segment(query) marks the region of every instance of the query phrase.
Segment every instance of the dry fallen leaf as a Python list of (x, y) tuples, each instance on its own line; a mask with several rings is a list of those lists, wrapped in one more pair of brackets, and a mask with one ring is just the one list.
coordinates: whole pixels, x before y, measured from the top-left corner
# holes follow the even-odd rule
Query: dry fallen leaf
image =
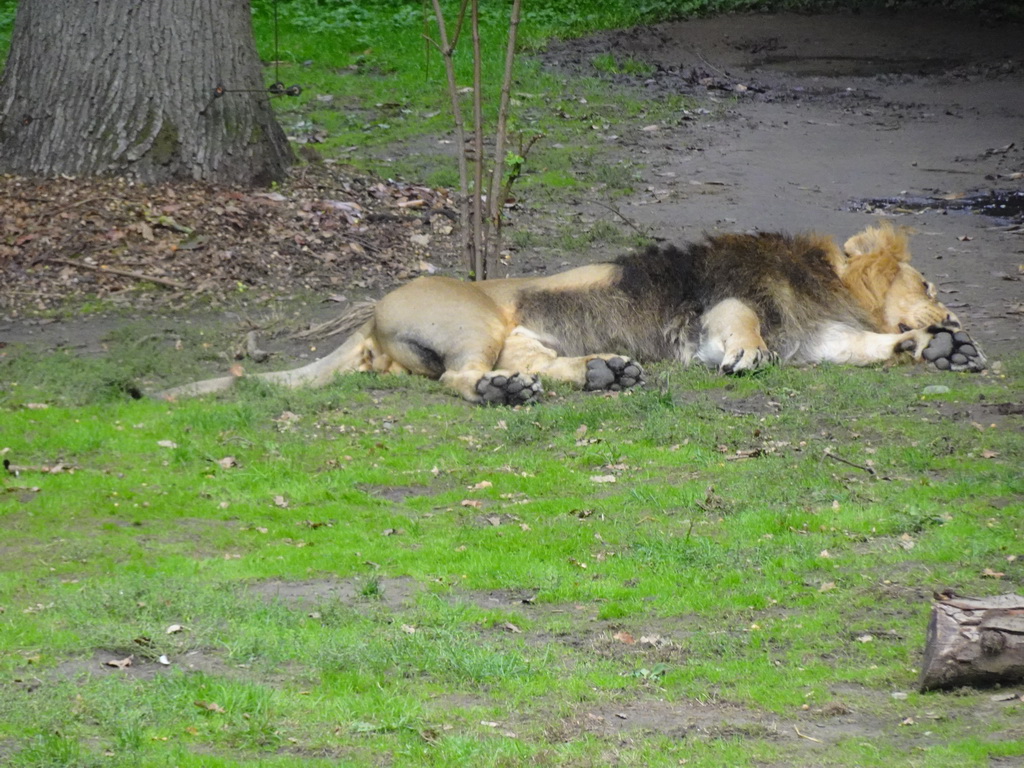
[(613, 475), (599, 475), (597, 476), (591, 476), (590, 479), (592, 482), (599, 483), (613, 483), (617, 482), (617, 478)]
[(479, 508), (483, 507), (483, 502), (479, 500), (469, 499), (465, 499), (460, 502), (460, 505), (464, 507)]
[(174, 449), (178, 447), (177, 443), (171, 440), (161, 440), (156, 443), (160, 447)]
[(132, 666), (134, 657), (130, 656), (119, 660), (107, 660), (104, 665), (118, 669), (124, 669)]
[(631, 645), (635, 643), (634, 637), (629, 633), (625, 631), (621, 631), (613, 634), (613, 639), (617, 640), (623, 643)]
[(206, 702), (199, 700), (194, 701), (195, 706), (208, 711), (219, 713), (224, 713), (227, 711), (218, 704), (214, 702)]
[(165, 632), (169, 635), (179, 633), (184, 631), (184, 627), (179, 624), (173, 624), (168, 626)]
[(227, 456), (215, 461), (219, 466), (225, 469), (240, 466), (238, 460), (233, 456)]

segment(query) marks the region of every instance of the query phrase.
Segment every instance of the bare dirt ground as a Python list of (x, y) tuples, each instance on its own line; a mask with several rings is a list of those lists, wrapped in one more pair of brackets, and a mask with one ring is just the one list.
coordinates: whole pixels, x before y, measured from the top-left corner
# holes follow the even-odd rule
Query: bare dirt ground
[[(730, 16), (603, 33), (587, 39), (553, 43), (544, 56), (549, 67), (594, 75), (593, 58), (607, 53), (652, 65), (651, 74), (610, 76), (625, 87), (644, 89), (657, 98), (676, 93), (695, 95), (702, 105), (681, 115), (675, 124), (633, 127), (619, 136), (607, 136), (608, 163), (630, 161), (643, 177), (638, 194), (616, 204), (620, 217), (593, 201), (546, 213), (518, 212), (513, 226), (543, 228), (553, 217), (628, 221), (657, 237), (677, 241), (715, 230), (819, 230), (843, 240), (884, 214), (916, 229), (915, 260), (991, 356), (1019, 349), (1024, 309), (1024, 33), (1019, 25), (986, 25), (976, 19), (919, 11), (882, 15), (770, 15)], [(256, 308), (273, 297), (305, 292), (336, 299), (380, 290), (432, 266), (451, 267), (450, 201), (423, 188), (389, 187), (331, 172), (299, 171), (299, 182), (271, 195), (232, 191), (91, 188), (77, 182), (43, 190), (6, 181), (2, 189), (4, 236), (0, 244), (0, 342), (74, 346), (89, 352), (123, 319), (106, 316), (41, 322), (30, 315), (76, 293), (113, 297), (173, 326), (191, 299), (204, 292), (216, 301), (244, 282)], [(514, 271), (555, 268), (563, 257), (542, 251), (513, 258)], [(167, 280), (148, 295), (139, 296), (140, 273)], [(339, 311), (337, 304), (308, 307), (310, 320)], [(265, 345), (291, 355), (302, 351), (302, 346), (280, 340)], [(59, 220), (64, 239), (44, 227), (46, 217)], [(599, 248), (587, 259), (612, 255)], [(111, 202), (129, 192), (128, 203)]]

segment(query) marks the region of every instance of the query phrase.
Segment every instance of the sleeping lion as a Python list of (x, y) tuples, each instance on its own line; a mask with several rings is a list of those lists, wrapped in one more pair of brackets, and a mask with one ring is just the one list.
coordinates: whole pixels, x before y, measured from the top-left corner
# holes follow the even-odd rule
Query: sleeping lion
[[(350, 314), (347, 327), (355, 330), (336, 351), (302, 368), (261, 374), (257, 377), (289, 387), (325, 385), (338, 373), (365, 371), (417, 374), (437, 379), (472, 403), (529, 403), (541, 393), (540, 376), (570, 382), (586, 390), (626, 389), (643, 381), (641, 362), (665, 360), (696, 361), (730, 375), (782, 362), (802, 365), (826, 362), (864, 366), (899, 359), (927, 360), (944, 369), (979, 371), (985, 367), (985, 357), (962, 330), (958, 318), (936, 298), (936, 288), (911, 266), (906, 235), (885, 222), (848, 239), (841, 250), (830, 238), (812, 234), (793, 236), (772, 233), (716, 235), (680, 248), (653, 246), (610, 262), (595, 264), (544, 277), (497, 279), (472, 283), (441, 276), (420, 277)], [(226, 390), (236, 379), (229, 376), (174, 387), (157, 395), (166, 399)]]

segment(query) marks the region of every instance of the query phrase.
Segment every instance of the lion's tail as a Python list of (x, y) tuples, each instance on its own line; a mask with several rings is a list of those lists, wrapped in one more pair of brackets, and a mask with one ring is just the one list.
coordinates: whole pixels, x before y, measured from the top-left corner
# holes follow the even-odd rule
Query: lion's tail
[[(364, 360), (375, 325), (372, 316), (359, 327), (333, 352), (305, 366), (289, 370), (266, 372), (251, 376), (290, 388), (305, 386), (321, 386), (330, 382), (335, 374), (357, 370)], [(173, 401), (180, 397), (198, 396), (228, 390), (239, 377), (225, 376), (181, 385), (153, 394), (155, 398)]]

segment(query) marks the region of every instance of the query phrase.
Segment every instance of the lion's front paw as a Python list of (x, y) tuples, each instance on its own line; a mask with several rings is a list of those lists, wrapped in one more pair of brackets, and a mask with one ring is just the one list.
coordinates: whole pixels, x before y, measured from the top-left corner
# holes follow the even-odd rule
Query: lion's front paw
[(727, 351), (719, 368), (722, 373), (733, 374), (756, 370), (760, 368), (778, 363), (778, 355), (764, 347), (753, 347)]
[(490, 372), (482, 377), (476, 384), (476, 390), (484, 404), (505, 405), (523, 405), (535, 402), (542, 391), (542, 386), (538, 377), (516, 373), (508, 375), (498, 372)]
[(934, 334), (920, 356), (938, 369), (943, 370), (979, 372), (986, 368), (986, 359), (979, 347), (966, 332), (940, 328), (928, 330)]
[(644, 371), (638, 364), (623, 357), (612, 357), (607, 359), (595, 358), (588, 361), (586, 371), (586, 380), (584, 384), (584, 390), (591, 391), (602, 391), (606, 390), (617, 391), (634, 387), (644, 382)]

